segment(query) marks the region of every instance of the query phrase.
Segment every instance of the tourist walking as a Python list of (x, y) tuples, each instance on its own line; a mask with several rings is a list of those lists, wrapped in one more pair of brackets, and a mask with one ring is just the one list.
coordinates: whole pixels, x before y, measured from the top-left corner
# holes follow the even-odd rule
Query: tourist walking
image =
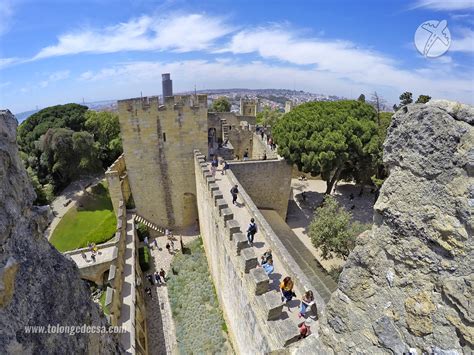
[(94, 262), (96, 262), (96, 252), (93, 250), (91, 254), (91, 260)]
[(224, 175), (226, 174), (226, 172), (230, 167), (227, 161), (224, 160), (223, 164), (223, 168), (221, 174)]
[(215, 155), (211, 163), (211, 173), (214, 178), (219, 164), (218, 161), (217, 157)]
[(246, 161), (249, 159), (249, 154), (248, 149), (246, 149), (243, 155), (243, 160)]
[(148, 280), (150, 284), (150, 285), (154, 285), (153, 276), (150, 274), (149, 273), (146, 277)]
[(161, 268), (159, 274), (162, 279), (163, 283), (166, 283), (166, 274), (163, 268)]
[(158, 251), (159, 249), (157, 241), (157, 238), (155, 238), (153, 242), (153, 244), (157, 249)]
[(144, 238), (144, 244), (150, 249), (148, 238), (146, 235)]
[(161, 279), (158, 271), (155, 271), (154, 276), (156, 284), (160, 285), (161, 283)]
[(145, 289), (145, 293), (152, 299), (153, 299), (152, 292), (150, 288), (148, 287), (146, 288)]
[(239, 191), (238, 189), (238, 185), (236, 185), (230, 190), (232, 197), (232, 201), (233, 205), (236, 205), (237, 203), (237, 195)]
[(81, 251), (81, 255), (84, 260), (87, 261), (87, 257), (84, 251)]
[(247, 230), (247, 235), (248, 243), (251, 247), (252, 246), (255, 234), (257, 233), (257, 226), (253, 217), (251, 220)]
[(172, 239), (171, 238), (169, 242), (171, 251), (174, 252), (175, 248), (174, 250), (174, 243)]
[(294, 285), (292, 280), (291, 277), (287, 276), (283, 280), (280, 284), (280, 289), (282, 296), (282, 301), (288, 302), (292, 300), (293, 297), (297, 297), (293, 291), (293, 287)]
[(265, 151), (262, 159), (263, 160), (267, 160), (267, 156)]
[(171, 253), (171, 249), (170, 242), (167, 242), (166, 244), (166, 248), (168, 251), (170, 255)]
[(267, 260), (267, 262), (262, 265), (263, 268), (267, 275), (271, 274), (274, 270), (273, 261), (271, 258)]
[(311, 307), (314, 303), (314, 296), (312, 291), (311, 290), (307, 290), (309, 291), (306, 291), (301, 300), (299, 317), (301, 318), (301, 317), (305, 316), (305, 315), (307, 308), (311, 308)]

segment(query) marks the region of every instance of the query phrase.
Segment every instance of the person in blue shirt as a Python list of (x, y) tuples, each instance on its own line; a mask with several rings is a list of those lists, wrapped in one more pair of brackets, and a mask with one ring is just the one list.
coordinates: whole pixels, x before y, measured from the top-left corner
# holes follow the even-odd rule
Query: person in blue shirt
[(270, 274), (274, 271), (273, 261), (272, 259), (268, 259), (268, 260), (264, 265), (263, 263), (262, 267), (268, 276)]

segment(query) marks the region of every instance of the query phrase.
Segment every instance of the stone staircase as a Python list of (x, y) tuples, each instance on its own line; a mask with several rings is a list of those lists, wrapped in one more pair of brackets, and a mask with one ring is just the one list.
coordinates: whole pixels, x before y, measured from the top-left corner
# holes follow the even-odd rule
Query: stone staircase
[(165, 234), (166, 228), (164, 228), (153, 223), (149, 221), (143, 217), (138, 215), (135, 215), (134, 218), (135, 222), (144, 224), (146, 226), (150, 229), (154, 230), (160, 233)]

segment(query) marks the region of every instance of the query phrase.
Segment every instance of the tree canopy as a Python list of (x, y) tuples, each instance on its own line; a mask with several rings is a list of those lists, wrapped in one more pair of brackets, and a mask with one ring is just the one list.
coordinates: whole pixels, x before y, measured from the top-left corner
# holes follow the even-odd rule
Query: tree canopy
[(324, 200), (324, 204), (315, 211), (314, 217), (309, 227), (309, 236), (313, 244), (316, 248), (320, 248), (323, 259), (328, 259), (335, 256), (346, 259), (355, 245), (356, 237), (365, 230), (370, 229), (370, 225), (364, 225), (358, 222), (351, 222), (351, 214), (338, 204), (335, 198), (331, 196), (326, 196)]
[(17, 136), (22, 158), (37, 194), (37, 203), (44, 204), (50, 201), (54, 195), (53, 192), (57, 192), (82, 174), (98, 172), (110, 165), (121, 153), (122, 149), (118, 116), (114, 113), (89, 111), (86, 106), (75, 104), (67, 104), (48, 107), (31, 116), (19, 126)]
[(226, 96), (222, 96), (214, 100), (210, 111), (217, 112), (230, 112), (231, 106), (231, 104)]
[(431, 96), (427, 95), (419, 95), (418, 100), (417, 98), (416, 103), (426, 103), (430, 101), (431, 100)]
[(269, 106), (265, 106), (262, 111), (257, 113), (256, 118), (257, 123), (265, 126), (269, 126), (273, 127), (282, 116), (284, 114), (280, 111), (275, 109), (271, 109)]
[(333, 187), (343, 172), (359, 181), (363, 175), (363, 180), (370, 181), (373, 172), (372, 163), (381, 148), (380, 138), (378, 132), (376, 112), (372, 106), (359, 101), (345, 100), (347, 101), (323, 102), (311, 102), (298, 106), (293, 110), (283, 116), (272, 130), (280, 154), (291, 162), (296, 164), (300, 170), (316, 175), (320, 174), (327, 184), (326, 194), (331, 193)]

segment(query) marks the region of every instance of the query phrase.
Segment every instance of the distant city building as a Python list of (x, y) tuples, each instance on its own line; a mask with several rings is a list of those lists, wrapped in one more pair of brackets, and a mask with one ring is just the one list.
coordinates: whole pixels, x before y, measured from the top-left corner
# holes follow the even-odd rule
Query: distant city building
[(162, 76), (162, 93), (163, 97), (168, 97), (173, 96), (172, 80), (170, 78), (170, 73), (163, 73)]

